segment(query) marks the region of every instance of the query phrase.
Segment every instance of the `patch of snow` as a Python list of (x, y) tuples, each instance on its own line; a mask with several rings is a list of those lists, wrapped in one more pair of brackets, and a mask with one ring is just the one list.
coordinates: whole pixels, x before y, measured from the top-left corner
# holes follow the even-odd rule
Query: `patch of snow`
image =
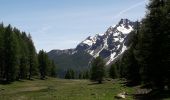
[(114, 32), (112, 31), (114, 27), (110, 26), (107, 31), (110, 35), (111, 34)]
[[(127, 50), (127, 47), (123, 44), (122, 50), (121, 53), (119, 53), (115, 58), (116, 53), (115, 52), (111, 54), (109, 61), (105, 64), (108, 65), (113, 61), (115, 60), (113, 59), (115, 59), (120, 55), (126, 50)], [(120, 47), (120, 45), (117, 46)]]
[(83, 43), (89, 45), (90, 47), (93, 43), (92, 40), (86, 40), (84, 41), (83, 42)]
[(108, 48), (108, 44), (107, 41), (108, 37), (106, 37), (106, 39), (104, 41), (104, 48)]
[(76, 53), (77, 53), (77, 51), (73, 51), (72, 54), (72, 55)]
[(112, 52), (110, 59), (113, 59), (116, 54), (116, 52), (114, 52), (113, 54)]
[(92, 37), (90, 35), (90, 37), (82, 42), (83, 43), (88, 45), (91, 46), (96, 43), (97, 37), (98, 36)]
[(89, 54), (93, 56), (94, 54), (94, 50), (90, 51), (89, 50)]
[(109, 61), (105, 64), (108, 65), (115, 59), (116, 52), (115, 52), (111, 54), (110, 57)]
[(119, 34), (121, 33), (117, 32), (112, 35), (114, 36), (119, 36)]
[(120, 48), (120, 45), (118, 45), (117, 48)]
[(91, 36), (88, 38), (92, 40), (94, 38)]
[(120, 42), (123, 42), (124, 40), (124, 38), (122, 38), (121, 37)]
[(108, 48), (107, 41), (108, 37), (106, 37), (104, 41), (104, 45), (103, 46), (100, 50), (100, 51), (97, 52), (94, 56), (95, 58), (99, 56), (100, 52), (104, 49)]
[(127, 51), (127, 47), (123, 44), (122, 50), (120, 54), (122, 54), (126, 49)]
[(133, 29), (129, 24), (128, 28), (129, 26), (129, 29), (125, 28), (125, 26), (121, 24), (121, 26), (118, 26), (117, 29), (119, 31), (123, 33), (123, 34), (127, 34), (131, 32)]
[(103, 34), (105, 33), (101, 33), (97, 35), (102, 36), (105, 35)]
[(119, 41), (119, 38), (114, 38), (115, 43), (117, 41)]
[(99, 56), (100, 53), (104, 48), (104, 45), (101, 50), (100, 48), (100, 51), (97, 52), (94, 56), (95, 58)]

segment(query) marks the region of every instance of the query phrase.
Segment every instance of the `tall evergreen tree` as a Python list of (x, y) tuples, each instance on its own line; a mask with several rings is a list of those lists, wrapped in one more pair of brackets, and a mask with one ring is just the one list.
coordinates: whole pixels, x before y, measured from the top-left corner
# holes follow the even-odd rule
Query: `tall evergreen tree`
[(18, 45), (16, 41), (16, 37), (13, 31), (12, 30), (11, 26), (10, 25), (6, 28), (4, 38), (4, 47), (5, 51), (4, 52), (5, 60), (5, 64), (4, 77), (8, 83), (9, 82), (14, 81), (16, 79), (18, 71), (18, 67), (17, 63), (18, 65), (18, 60), (17, 55), (18, 57), (18, 50), (17, 45)]
[(29, 72), (29, 59), (28, 61), (29, 56), (29, 52), (27, 43), (28, 39), (28, 38), (25, 32), (22, 32), (21, 34), (20, 49), (21, 57), (20, 55), (20, 60), (19, 73), (19, 77), (20, 79), (24, 79), (28, 78)]
[(29, 59), (28, 57), (29, 61), (29, 78), (30, 80), (33, 75), (37, 75), (38, 71), (38, 64), (36, 51), (34, 45), (32, 41), (31, 35), (29, 33), (28, 38), (28, 45), (29, 55)]
[(139, 84), (141, 80), (140, 75), (140, 68), (138, 64), (138, 62), (135, 57), (136, 48), (135, 48), (137, 44), (138, 39), (137, 37), (139, 33), (139, 26), (140, 28), (139, 23), (137, 20), (136, 24), (137, 22), (135, 30), (129, 34), (132, 34), (131, 42), (131, 46), (130, 44), (129, 49), (124, 52), (120, 66), (122, 66), (123, 70), (123, 75), (130, 83), (135, 84)]
[(118, 78), (118, 73), (117, 68), (115, 64), (112, 64), (109, 70), (109, 76), (114, 79), (117, 78)]
[(56, 70), (56, 66), (54, 62), (55, 61), (52, 61), (51, 66), (50, 76), (52, 77), (56, 77), (57, 75)]
[(65, 79), (75, 79), (75, 74), (74, 70), (70, 69), (69, 68), (66, 72), (65, 77)]
[(103, 58), (98, 57), (94, 59), (91, 66), (91, 80), (96, 81), (98, 81), (98, 83), (102, 83), (105, 73), (105, 64), (103, 60), (101, 59)]
[[(10, 24), (6, 27), (5, 28), (3, 24), (0, 24), (0, 83), (5, 81), (8, 82), (14, 81), (20, 79), (27, 79), (27, 78), (31, 79), (33, 75), (37, 75), (41, 72), (38, 72), (38, 60), (36, 51), (32, 40), (30, 35), (26, 36), (28, 35), (24, 32), (20, 32), (17, 28), (12, 28)], [(42, 75), (42, 71), (41, 73), (41, 76), (45, 75), (54, 76), (55, 76), (55, 66), (53, 62), (49, 60), (47, 55), (44, 51), (43, 56), (44, 57), (43, 59), (45, 62), (45, 69), (41, 69), (46, 73)]]
[(47, 57), (46, 53), (42, 50), (40, 51), (39, 52), (38, 57), (39, 65), (40, 77), (41, 79), (45, 79), (45, 78), (47, 74), (47, 70), (48, 64)]
[(169, 48), (169, 20), (168, 22), (169, 16), (169, 11), (168, 7), (169, 5), (168, 0), (150, 0), (150, 2), (148, 6), (148, 12), (145, 19), (142, 20), (142, 23), (138, 38), (139, 40), (137, 45), (138, 49), (138, 55), (137, 59), (141, 68), (140, 69), (141, 74), (143, 82), (148, 83), (152, 85), (152, 88), (156, 88), (163, 89), (163, 88), (165, 84), (165, 78), (167, 70), (169, 70), (168, 62), (169, 64), (168, 58), (169, 58), (167, 54), (169, 54), (170, 49)]
[(4, 43), (3, 45), (4, 41), (3, 42), (4, 38), (3, 40), (4, 34), (4, 26), (2, 22), (0, 25), (0, 80), (2, 80), (4, 71)]
[(162, 35), (161, 38), (162, 38), (161, 45), (161, 62), (164, 69), (162, 70), (164, 70), (164, 74), (163, 75), (165, 76), (163, 76), (165, 81), (165, 85), (169, 85), (169, 89), (170, 87), (170, 1), (168, 0), (162, 0), (162, 6), (163, 4), (162, 12), (163, 16), (162, 14), (163, 18), (162, 17), (161, 22), (160, 26), (162, 30), (160, 31), (162, 31), (161, 34)]

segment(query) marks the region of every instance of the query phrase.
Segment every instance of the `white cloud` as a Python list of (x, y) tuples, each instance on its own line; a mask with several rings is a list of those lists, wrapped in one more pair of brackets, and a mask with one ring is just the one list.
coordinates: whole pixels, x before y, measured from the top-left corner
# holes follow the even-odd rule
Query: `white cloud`
[(145, 1), (140, 2), (129, 7), (128, 8), (121, 11), (113, 18), (117, 19), (115, 18), (120, 18), (120, 16), (121, 16), (125, 13), (131, 10), (144, 4), (147, 3), (148, 0), (143, 0)]

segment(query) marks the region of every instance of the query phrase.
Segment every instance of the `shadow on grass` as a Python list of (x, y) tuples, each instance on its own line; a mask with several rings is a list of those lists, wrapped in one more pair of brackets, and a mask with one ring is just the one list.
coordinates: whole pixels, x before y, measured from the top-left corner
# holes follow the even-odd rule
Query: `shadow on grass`
[(17, 79), (19, 80), (12, 81), (0, 80), (0, 84), (3, 85), (8, 85), (13, 83), (14, 82), (25, 82), (26, 80), (33, 81), (35, 80), (33, 79)]
[(140, 82), (134, 82), (130, 81), (127, 81), (119, 83), (121, 84), (128, 87), (133, 87), (141, 85), (140, 84)]
[(168, 99), (166, 98), (170, 99), (170, 90), (154, 90), (150, 89), (151, 85), (149, 84), (145, 85), (141, 87), (137, 87), (141, 85), (140, 84), (139, 82), (134, 82), (126, 81), (124, 82), (119, 83), (121, 84), (128, 87), (135, 87), (137, 89), (135, 94), (132, 94), (132, 96), (133, 96), (135, 100), (159, 100)]
[(7, 85), (12, 83), (13, 82), (3, 81), (5, 80), (0, 80), (0, 84), (3, 85)]
[(124, 85), (128, 87), (132, 87), (140, 85), (140, 83), (138, 82), (132, 82), (128, 81), (130, 82), (124, 82)]
[(87, 85), (99, 85), (104, 84), (104, 81), (101, 83), (93, 81), (90, 81), (92, 82)]
[(162, 91), (158, 90), (154, 90), (146, 94), (134, 94), (135, 100), (160, 100), (168, 98), (170, 98), (170, 90), (160, 90)]

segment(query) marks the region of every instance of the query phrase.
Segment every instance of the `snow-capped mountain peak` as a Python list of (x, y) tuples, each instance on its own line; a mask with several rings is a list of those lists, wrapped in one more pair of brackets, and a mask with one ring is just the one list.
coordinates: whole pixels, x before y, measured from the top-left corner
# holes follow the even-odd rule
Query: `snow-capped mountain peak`
[(76, 47), (76, 50), (81, 50), (85, 51), (94, 57), (100, 56), (104, 58), (107, 63), (107, 65), (109, 64), (121, 54), (127, 49), (126, 43), (128, 34), (133, 31), (135, 26), (135, 22), (133, 22), (127, 19), (121, 19), (118, 24), (114, 26), (110, 26), (105, 33), (102, 34), (98, 34), (93, 37), (91, 37), (91, 36), (87, 38)]

